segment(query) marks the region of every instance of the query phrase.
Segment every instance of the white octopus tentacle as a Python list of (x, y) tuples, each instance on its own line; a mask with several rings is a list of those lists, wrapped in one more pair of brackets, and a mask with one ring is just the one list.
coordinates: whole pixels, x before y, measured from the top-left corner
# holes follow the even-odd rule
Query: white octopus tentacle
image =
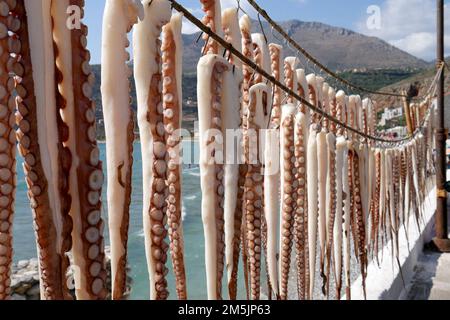
[(326, 200), (326, 188), (328, 169), (328, 158), (327, 133), (323, 128), (317, 135), (317, 150), (318, 172), (318, 203), (319, 207), (318, 216), (318, 228), (320, 264), (320, 273), (321, 277), (325, 280), (325, 267), (326, 245), (326, 207), (327, 209)]
[(198, 66), (198, 86), (200, 130), (200, 161), (202, 197), (202, 216), (205, 238), (205, 253), (207, 280), (208, 298), (212, 300), (222, 299), (222, 279), (224, 267), (224, 236), (224, 192), (223, 137), (222, 110), (228, 107), (224, 98), (228, 93), (224, 84), (226, 77), (224, 73), (231, 72), (231, 66), (226, 60), (216, 55), (206, 55), (200, 59)]
[[(241, 241), (242, 213), (242, 204), (238, 206), (239, 180), (239, 166), (235, 159), (228, 159), (228, 157), (236, 154), (234, 143), (229, 138), (228, 134), (224, 132), (225, 136), (225, 148), (227, 157), (225, 169), (225, 206), (224, 210), (225, 222), (225, 251), (229, 298), (236, 301), (237, 295), (237, 286), (239, 258)], [(223, 118), (224, 120), (224, 129), (236, 130), (240, 128), (242, 124), (242, 109), (243, 105), (240, 100), (241, 96), (240, 90), (243, 84), (243, 79), (242, 62), (230, 54), (229, 61), (235, 66), (234, 73), (235, 80), (232, 87), (238, 91), (225, 96), (225, 98), (233, 100), (226, 104), (231, 107), (224, 110)], [(233, 47), (242, 52), (242, 38), (239, 27), (238, 11), (232, 7), (223, 11), (222, 16), (222, 26), (224, 30), (225, 40), (233, 45)], [(233, 90), (230, 86), (228, 89)]]
[(292, 104), (282, 106), (282, 115), (280, 131), (280, 155), (281, 195), (281, 212), (280, 235), (280, 255), (279, 266), (280, 298), (285, 301), (288, 296), (288, 288), (289, 274), (291, 263), (291, 256), (293, 236), (294, 219), (296, 204), (296, 189), (295, 185), (298, 185), (298, 181), (295, 181), (295, 126), (295, 121), (296, 107)]
[(308, 203), (308, 240), (309, 262), (309, 270), (310, 274), (309, 285), (309, 298), (312, 299), (314, 292), (314, 286), (316, 271), (316, 252), (318, 220), (318, 158), (317, 135), (316, 130), (311, 127), (308, 141), (307, 160), (307, 169), (308, 179), (307, 183)]
[[(268, 276), (272, 290), (274, 291), (275, 296), (279, 297), (279, 286), (278, 277), (277, 256), (278, 252), (277, 245), (277, 228), (279, 221), (279, 203), (280, 181), (280, 160), (279, 156), (280, 142), (281, 105), (282, 95), (281, 88), (275, 87), (272, 112), (272, 119), (269, 130), (267, 130), (265, 141), (265, 153), (264, 196), (265, 204), (264, 209), (267, 228), (267, 254)], [(278, 81), (282, 81), (283, 77), (282, 66), (282, 47), (276, 44), (270, 44), (269, 48), (271, 59), (272, 74)]]
[(102, 102), (105, 125), (107, 160), (107, 191), (109, 226), (109, 231), (111, 242), (111, 259), (113, 299), (122, 299), (125, 289), (128, 231), (129, 221), (129, 206), (131, 201), (132, 155), (134, 136), (134, 118), (130, 103), (130, 87), (129, 78), (131, 71), (127, 63), (129, 55), (126, 49), (129, 45), (127, 34), (138, 20), (138, 16), (143, 17), (143, 7), (140, 1), (132, 0), (106, 0), (103, 22), (102, 55)]
[(175, 275), (177, 296), (181, 300), (187, 300), (186, 277), (184, 255), (184, 243), (182, 223), (182, 161), (181, 154), (182, 144), (181, 137), (182, 115), (182, 69), (183, 47), (181, 31), (183, 14), (177, 14), (172, 16), (170, 22), (163, 27), (162, 46), (162, 62), (163, 92), (164, 124), (166, 129), (167, 139), (167, 152), (168, 160), (166, 184), (168, 188), (167, 207), (168, 229), (173, 268)]
[(167, 217), (165, 213), (166, 188), (166, 173), (163, 169), (166, 158), (166, 131), (164, 123), (164, 109), (161, 90), (162, 84), (161, 55), (159, 51), (161, 43), (159, 39), (163, 25), (169, 21), (171, 13), (170, 3), (166, 0), (148, 0), (144, 2), (145, 10), (145, 19), (137, 24), (133, 35), (134, 55), (134, 72), (138, 105), (138, 123), (140, 132), (143, 171), (143, 219), (146, 255), (150, 284), (150, 299), (155, 300), (165, 299), (168, 295), (165, 277), (168, 271), (165, 265), (166, 259), (167, 246), (164, 242), (167, 232), (165, 228)]

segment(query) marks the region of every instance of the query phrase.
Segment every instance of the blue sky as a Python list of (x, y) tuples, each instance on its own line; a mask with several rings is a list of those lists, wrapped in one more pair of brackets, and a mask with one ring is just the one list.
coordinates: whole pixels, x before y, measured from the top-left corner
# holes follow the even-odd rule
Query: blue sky
[[(435, 0), (299, 0), (257, 0), (258, 4), (266, 10), (274, 19), (279, 21), (293, 19), (322, 22), (331, 25), (347, 28), (364, 34), (378, 37), (408, 52), (426, 60), (432, 60), (435, 55)], [(92, 53), (92, 63), (100, 63), (101, 49), (101, 31), (103, 11), (105, 0), (86, 0), (85, 22), (89, 28), (89, 47)], [(367, 13), (369, 7), (375, 5), (380, 9), (380, 26), (376, 29), (369, 29), (366, 24), (371, 15)], [(446, 39), (446, 54), (450, 56), (450, 0), (445, 0), (446, 8), (446, 29), (448, 33)], [(200, 0), (178, 0), (195, 14), (201, 16)], [(221, 0), (223, 8), (236, 6), (236, 0)], [(246, 0), (241, 0), (241, 5), (247, 9), (250, 15), (254, 14)], [(186, 23), (184, 30), (188, 32), (194, 32), (193, 28)]]

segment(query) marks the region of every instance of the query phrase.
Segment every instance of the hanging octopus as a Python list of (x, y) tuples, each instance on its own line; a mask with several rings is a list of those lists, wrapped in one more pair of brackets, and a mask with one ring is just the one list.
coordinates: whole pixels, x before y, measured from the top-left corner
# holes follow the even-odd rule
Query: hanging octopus
[[(297, 280), (297, 292), (300, 300), (305, 300), (308, 295), (309, 280), (308, 271), (309, 266), (308, 239), (308, 208), (307, 185), (307, 176), (306, 172), (307, 168), (306, 158), (306, 153), (308, 144), (309, 124), (309, 109), (302, 103), (297, 113), (295, 127), (295, 154), (297, 159), (296, 164), (296, 178), (299, 182), (299, 187), (297, 191), (297, 199), (294, 232), (294, 241), (296, 248)], [(296, 73), (298, 85), (298, 95), (306, 100), (309, 96), (309, 90), (304, 70), (297, 68)]]
[[(294, 235), (294, 226), (296, 209), (297, 193), (299, 180), (295, 179), (296, 172), (295, 163), (294, 134), (295, 114), (297, 110), (295, 108), (292, 114), (287, 115), (288, 118), (281, 123), (281, 129), (280, 138), (284, 141), (285, 145), (281, 143), (280, 166), (282, 168), (281, 177), (282, 181), (281, 188), (282, 210), (281, 214), (280, 235), (280, 259), (279, 263), (280, 281), (280, 295), (281, 299), (286, 300), (288, 296), (288, 289), (289, 275), (291, 264), (291, 257)], [(284, 63), (284, 73), (285, 83), (288, 88), (296, 93), (298, 84), (295, 71), (298, 63), (298, 59), (294, 57), (287, 57)], [(292, 105), (294, 101), (293, 97), (288, 97), (288, 104)]]
[[(326, 198), (326, 238), (327, 242), (325, 259), (326, 273), (324, 287), (324, 292), (329, 297), (330, 273), (332, 262), (331, 260), (334, 241), (336, 217), (337, 213), (336, 209), (337, 203), (336, 191), (337, 187), (337, 170), (336, 157), (337, 159), (336, 150), (336, 134), (337, 130), (335, 122), (330, 121), (328, 124), (329, 130), (326, 137), (327, 141), (328, 157), (327, 156), (328, 161)], [(328, 96), (328, 106), (326, 109), (328, 113), (335, 118), (337, 117), (336, 94), (333, 88), (328, 87), (328, 85), (323, 87), (325, 96)]]
[[(277, 245), (277, 229), (279, 221), (279, 213), (280, 203), (279, 199), (280, 187), (280, 160), (279, 156), (280, 142), (281, 109), (282, 97), (282, 90), (278, 87), (274, 87), (272, 114), (270, 126), (266, 133), (265, 154), (264, 194), (265, 206), (265, 219), (267, 227), (267, 253), (266, 255), (270, 285), (276, 297), (279, 297), (279, 288), (278, 275), (277, 256), (278, 252)], [(269, 50), (271, 58), (271, 62), (272, 74), (277, 81), (283, 82), (284, 76), (282, 69), (282, 47), (276, 44), (269, 44)]]
[[(168, 246), (165, 240), (167, 234), (166, 225), (168, 220), (166, 203), (168, 190), (165, 179), (172, 181), (176, 192), (180, 192), (179, 187), (177, 169), (180, 162), (176, 161), (171, 166), (173, 170), (172, 174), (167, 174), (167, 166), (166, 127), (164, 121), (164, 103), (167, 105), (167, 98), (164, 102), (161, 89), (163, 85), (162, 66), (162, 60), (160, 51), (161, 43), (159, 39), (164, 25), (169, 21), (171, 14), (171, 9), (169, 1), (165, 0), (144, 1), (145, 19), (137, 24), (133, 35), (134, 55), (134, 72), (138, 105), (138, 122), (140, 133), (143, 171), (143, 219), (146, 255), (150, 282), (150, 298), (154, 300), (166, 299), (168, 296), (166, 276), (168, 272), (166, 265)], [(172, 92), (166, 94), (172, 94), (172, 102), (181, 100), (181, 90), (179, 90), (179, 67), (167, 69), (168, 64), (164, 72), (171, 72), (170, 76), (174, 84)], [(169, 54), (175, 55), (175, 60), (178, 56), (175, 45), (167, 47), (165, 58), (167, 59)], [(173, 218), (177, 219), (179, 214), (180, 202), (178, 202)], [(178, 293), (185, 294), (185, 284), (180, 286)], [(175, 110), (172, 115), (178, 117), (179, 110)], [(166, 79), (166, 88), (170, 80)], [(182, 246), (182, 241), (178, 241), (178, 245)]]
[(251, 295), (252, 300), (260, 300), (260, 295), (261, 255), (262, 253), (262, 230), (263, 208), (263, 185), (264, 171), (260, 157), (259, 150), (264, 150), (261, 139), (261, 130), (267, 128), (269, 119), (268, 106), (271, 105), (270, 96), (270, 89), (264, 84), (260, 83), (255, 85), (250, 88), (250, 102), (247, 117), (247, 126), (248, 132), (244, 139), (244, 152), (248, 169), (245, 180), (246, 191), (244, 195), (244, 200), (245, 220), (247, 232), (249, 262)]
[[(237, 159), (231, 157), (236, 154), (234, 140), (225, 133), (225, 148), (227, 157), (225, 169), (225, 206), (224, 210), (225, 224), (225, 248), (226, 264), (228, 283), (228, 291), (231, 300), (237, 300), (237, 292), (238, 270), (241, 240), (242, 214), (242, 204), (238, 205), (239, 181), (239, 165)], [(224, 30), (224, 39), (241, 52), (242, 50), (242, 39), (239, 27), (238, 11), (232, 7), (223, 11), (222, 16), (222, 26)], [(228, 123), (224, 123), (225, 128), (231, 129), (235, 132), (242, 133), (236, 129), (242, 128), (242, 105), (240, 100), (240, 91), (238, 93), (230, 97), (236, 101), (228, 103), (233, 107), (238, 106), (238, 110), (232, 109), (223, 110), (228, 114), (223, 117), (230, 120)], [(230, 54), (228, 60), (233, 66), (234, 70), (233, 74), (239, 91), (241, 90), (243, 82), (242, 62)], [(236, 209), (240, 206), (240, 210)]]
[(168, 228), (170, 243), (170, 248), (175, 276), (178, 298), (181, 300), (187, 300), (186, 279), (186, 275), (184, 263), (184, 244), (182, 224), (182, 170), (181, 147), (181, 138), (180, 133), (182, 122), (182, 61), (183, 53), (181, 29), (182, 29), (182, 15), (178, 14), (171, 17), (170, 22), (163, 27), (162, 56), (163, 97), (164, 123), (167, 135), (167, 154), (168, 158), (166, 178), (166, 184), (168, 188), (167, 206)]
[[(247, 133), (247, 110), (249, 106), (250, 96), (249, 91), (253, 81), (253, 73), (251, 68), (244, 64), (243, 69), (242, 100), (241, 116), (242, 120), (242, 134), (244, 138)], [(240, 18), (239, 24), (242, 38), (242, 52), (245, 57), (252, 60), (254, 56), (251, 32), (251, 19), (246, 14)], [(245, 162), (245, 155), (243, 155), (241, 160), (239, 170), (238, 191), (236, 215), (237, 216), (242, 213), (243, 221), (245, 218), (243, 205), (245, 189), (245, 178), (248, 168)], [(242, 223), (241, 234), (242, 254), (244, 274), (244, 278), (247, 296), (247, 300), (250, 300), (249, 272), (247, 250), (247, 241), (246, 236), (247, 232), (246, 227), (246, 223)], [(242, 144), (241, 149), (245, 148)]]
[[(14, 78), (8, 73), (17, 71), (22, 74), (16, 74), (23, 77), (23, 69), (21, 65), (15, 61), (11, 53), (21, 54), (17, 50), (20, 46), (20, 41), (17, 37), (8, 35), (8, 31), (15, 32), (23, 28), (20, 20), (15, 17), (8, 15), (10, 11), (14, 12), (19, 4), (12, 1), (1, 1), (0, 24), (0, 45), (3, 49), (0, 55), (1, 68), (0, 83), (0, 180), (1, 180), (0, 193), (0, 300), (5, 300), (11, 293), (11, 281), (10, 277), (13, 252), (12, 244), (12, 226), (14, 215), (14, 206), (16, 186), (16, 136), (14, 131), (16, 102), (12, 93), (15, 87)], [(10, 69), (16, 67), (17, 70), (8, 70), (8, 65)], [(27, 136), (26, 140), (31, 143), (30, 138)], [(12, 44), (9, 48), (7, 44)]]
[(51, 1), (11, 1), (9, 11), (11, 15), (10, 30), (13, 40), (21, 44), (14, 53), (16, 58), (11, 71), (16, 75), (17, 109), (17, 135), (20, 153), (25, 159), (24, 168), (33, 215), (38, 249), (41, 283), (41, 299), (71, 299), (66, 275), (69, 264), (67, 252), (73, 250), (76, 297), (80, 300), (106, 298), (106, 272), (104, 268), (104, 246), (100, 196), (103, 182), (102, 168), (96, 141), (94, 105), (91, 100), (94, 78), (89, 65), (90, 55), (86, 48), (87, 28), (81, 22), (81, 28), (72, 28), (71, 20), (66, 20), (68, 6), (76, 6), (83, 11), (83, 2), (75, 0)]
[(204, 228), (208, 298), (214, 300), (222, 299), (222, 281), (224, 266), (225, 243), (224, 224), (224, 181), (223, 148), (223, 111), (230, 107), (226, 100), (230, 94), (236, 95), (236, 91), (228, 91), (229, 88), (233, 88), (234, 79), (231, 75), (231, 65), (224, 59), (216, 55), (208, 54), (200, 59), (198, 66), (198, 88), (200, 131), (200, 160), (201, 186), (203, 194), (202, 203), (202, 217)]
[(295, 134), (294, 130), (296, 107), (292, 104), (282, 106), (282, 115), (280, 131), (280, 164), (281, 186), (281, 212), (280, 235), (280, 260), (279, 264), (280, 276), (280, 298), (286, 301), (288, 293), (289, 271), (290, 268), (294, 221), (296, 206), (296, 192), (298, 185), (298, 181), (295, 181)]
[[(347, 166), (345, 162), (347, 158), (347, 141), (344, 135), (344, 128), (338, 127), (336, 134), (337, 137), (336, 142), (336, 213), (333, 234), (334, 234), (333, 245), (334, 249), (333, 253), (334, 259), (334, 268), (336, 283), (336, 299), (341, 300), (341, 293), (343, 282), (342, 274), (343, 270), (343, 265), (347, 264), (347, 261), (343, 260), (343, 249), (350, 251), (350, 248), (345, 248), (347, 242), (342, 240), (346, 237), (346, 233), (349, 232), (348, 228), (347, 219), (349, 219), (346, 206), (349, 195), (348, 184), (348, 179)], [(336, 95), (336, 117), (340, 122), (345, 122), (346, 103), (345, 94), (343, 91), (339, 91)], [(348, 265), (344, 268), (345, 272), (344, 272), (346, 281), (350, 282), (350, 266)], [(349, 241), (347, 245), (351, 245)], [(350, 283), (346, 283), (349, 287)]]

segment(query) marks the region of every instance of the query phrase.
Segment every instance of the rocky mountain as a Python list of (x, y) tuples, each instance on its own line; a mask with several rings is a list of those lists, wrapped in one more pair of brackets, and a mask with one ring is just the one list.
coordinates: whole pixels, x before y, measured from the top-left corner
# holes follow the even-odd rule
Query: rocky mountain
[[(320, 61), (328, 67), (334, 70), (365, 69), (397, 69), (401, 68), (418, 69), (429, 67), (429, 63), (415, 57), (399, 49), (376, 37), (369, 37), (344, 28), (335, 27), (316, 22), (304, 22), (296, 20), (292, 20), (280, 23), (281, 27), (297, 42)], [(204, 41), (201, 38), (200, 41), (196, 42), (200, 34), (183, 35), (184, 47), (184, 71), (188, 73), (194, 73)], [(269, 42), (280, 42), (272, 34), (271, 28), (267, 23), (263, 23), (263, 30), (267, 37)], [(258, 22), (254, 21), (253, 26), (253, 32), (261, 32)], [(287, 48), (285, 54), (288, 55), (294, 54)]]

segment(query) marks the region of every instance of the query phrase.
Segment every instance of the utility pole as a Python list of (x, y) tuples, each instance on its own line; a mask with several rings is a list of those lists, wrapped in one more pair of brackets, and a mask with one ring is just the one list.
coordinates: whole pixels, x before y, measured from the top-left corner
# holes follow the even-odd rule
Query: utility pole
[[(444, 113), (444, 68), (437, 83), (437, 119), (438, 119), (436, 131), (436, 146), (437, 150), (436, 169), (437, 205), (436, 212), (436, 236), (433, 240), (435, 247), (441, 252), (450, 252), (450, 241), (448, 237), (448, 224), (447, 201), (447, 193), (444, 188), (444, 185), (446, 181), (446, 146), (447, 132), (445, 128)], [(440, 68), (444, 60), (444, 5), (443, 0), (437, 0), (437, 62)]]

